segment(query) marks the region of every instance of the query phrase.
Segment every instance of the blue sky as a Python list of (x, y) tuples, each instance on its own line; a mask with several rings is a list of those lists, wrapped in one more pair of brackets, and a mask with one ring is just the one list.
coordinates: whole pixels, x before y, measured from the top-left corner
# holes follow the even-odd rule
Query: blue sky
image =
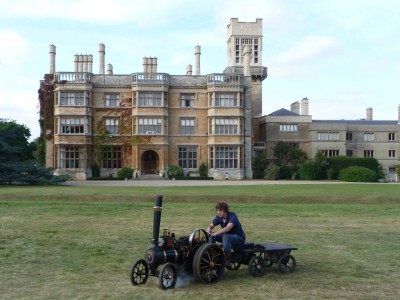
[(194, 46), (202, 46), (201, 74), (222, 72), (227, 65), (226, 28), (232, 18), (254, 22), (256, 18), (263, 18), (263, 65), (268, 67), (268, 77), (263, 84), (263, 116), (281, 108), (290, 109), (290, 104), (305, 97), (310, 100), (309, 113), (316, 119), (365, 119), (367, 107), (372, 107), (375, 120), (397, 120), (400, 101), (399, 83), (400, 63), (400, 20), (400, 0), (260, 0), (248, 1), (228, 0), (204, 0), (200, 1), (184, 0), (77, 0), (60, 1), (56, 0), (0, 0), (0, 118), (12, 119), (29, 127), (33, 138), (39, 137), (37, 89), (44, 74), (49, 72), (49, 44), (57, 46), (56, 71), (74, 71), (73, 58), (75, 54), (93, 54), (93, 72), (98, 73), (98, 43), (106, 44), (106, 64), (111, 63), (114, 68), (114, 74), (128, 74), (142, 71), (142, 58), (146, 56), (158, 57), (158, 71), (173, 74), (185, 74), (187, 64), (195, 65)]

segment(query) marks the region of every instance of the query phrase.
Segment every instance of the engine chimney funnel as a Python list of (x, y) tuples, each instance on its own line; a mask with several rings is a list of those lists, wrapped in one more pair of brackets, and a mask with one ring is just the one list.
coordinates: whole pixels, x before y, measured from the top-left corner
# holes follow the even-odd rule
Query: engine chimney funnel
[(160, 226), (161, 217), (162, 207), (162, 195), (157, 195), (156, 198), (155, 206), (153, 208), (154, 212), (153, 223), (153, 238), (152, 240), (153, 248), (158, 248), (158, 241)]

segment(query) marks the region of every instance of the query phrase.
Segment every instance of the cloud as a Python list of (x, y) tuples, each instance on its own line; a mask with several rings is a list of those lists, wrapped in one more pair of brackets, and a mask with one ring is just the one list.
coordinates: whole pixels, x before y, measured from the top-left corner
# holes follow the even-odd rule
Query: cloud
[(3, 67), (7, 68), (21, 65), (22, 62), (28, 58), (29, 50), (29, 46), (27, 41), (20, 35), (15, 31), (10, 29), (0, 30), (0, 71)]
[[(171, 1), (157, 0), (148, 1), (142, 0), (115, 0), (111, 1), (105, 0), (70, 0), (66, 1), (58, 0), (16, 0), (2, 5), (2, 10), (7, 13), (20, 17), (34, 19), (51, 19), (75, 21), (90, 23), (112, 23), (112, 24), (129, 22), (141, 27), (150, 27), (161, 26), (176, 20), (171, 19), (171, 15), (178, 11), (184, 11), (184, 7), (190, 8), (190, 4), (183, 0), (169, 0)], [(1, 18), (7, 18), (4, 14)]]
[(333, 54), (338, 52), (341, 47), (339, 41), (332, 37), (326, 36), (316, 36), (312, 35), (306, 37), (302, 39), (298, 42), (291, 48), (279, 54), (277, 57), (278, 62), (286, 64), (289, 63), (295, 63), (304, 62), (315, 59), (321, 57), (325, 57)]
[(341, 43), (335, 38), (328, 36), (320, 36), (310, 35), (301, 39), (290, 48), (270, 58), (268, 63), (269, 73), (273, 78), (283, 78), (287, 79), (292, 78), (298, 78), (306, 76), (316, 76), (318, 71), (328, 62), (327, 58), (331, 58), (342, 51)]

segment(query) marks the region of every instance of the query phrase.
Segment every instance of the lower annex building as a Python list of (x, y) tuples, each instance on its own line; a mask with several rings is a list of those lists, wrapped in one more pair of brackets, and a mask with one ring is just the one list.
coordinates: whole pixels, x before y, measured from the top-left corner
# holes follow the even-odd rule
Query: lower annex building
[(174, 75), (158, 72), (157, 57), (143, 57), (143, 70), (127, 74), (114, 74), (112, 64), (105, 65), (105, 45), (99, 44), (99, 73), (93, 73), (93, 55), (74, 55), (74, 71), (55, 71), (56, 46), (50, 45), (50, 70), (41, 81), (39, 90), (41, 129), (46, 142), (46, 166), (54, 168), (57, 173), (69, 173), (74, 179), (83, 180), (92, 177), (96, 169), (101, 176), (115, 175), (121, 167), (133, 167), (135, 177), (154, 175), (165, 177), (169, 166), (180, 165), (186, 174), (197, 175), (201, 163), (208, 166), (208, 175), (217, 179), (251, 179), (254, 155), (258, 152), (264, 153), (268, 159), (272, 159), (273, 147), (279, 141), (286, 141), (303, 149), (312, 159), (319, 149), (327, 156), (348, 155), (360, 157), (369, 156), (377, 158), (383, 167), (388, 179), (392, 178), (399, 158), (400, 108), (398, 121), (372, 121), (372, 110), (368, 111), (366, 120), (313, 120), (308, 111), (308, 98), (300, 102), (294, 102), (289, 110), (283, 109), (262, 117), (262, 82), (267, 76), (267, 68), (262, 66), (262, 18), (252, 22), (240, 22), (234, 17), (227, 26), (228, 65), (222, 72), (202, 75), (200, 71), (201, 46), (195, 46), (195, 70), (188, 64), (185, 75)]

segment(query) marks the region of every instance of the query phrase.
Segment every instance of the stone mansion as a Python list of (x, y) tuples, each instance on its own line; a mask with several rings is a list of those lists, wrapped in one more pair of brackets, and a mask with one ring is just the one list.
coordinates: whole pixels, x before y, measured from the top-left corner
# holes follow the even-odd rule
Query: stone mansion
[(285, 141), (303, 149), (312, 159), (319, 149), (327, 156), (345, 155), (377, 158), (386, 172), (388, 180), (392, 177), (399, 162), (400, 106), (398, 120), (374, 121), (371, 107), (367, 109), (367, 117), (363, 120), (313, 120), (308, 112), (309, 102), (308, 98), (292, 103), (290, 110), (282, 109), (262, 117), (262, 81), (267, 78), (267, 68), (262, 65), (263, 36), (262, 31), (262, 18), (252, 22), (240, 22), (233, 17), (227, 27), (228, 66), (222, 72), (202, 75), (200, 71), (201, 63), (201, 46), (195, 46), (195, 66), (187, 65), (185, 76), (158, 72), (156, 57), (143, 57), (143, 70), (127, 74), (113, 74), (113, 66), (105, 63), (105, 45), (100, 44), (98, 52), (99, 72), (93, 73), (93, 55), (74, 55), (74, 71), (55, 71), (56, 46), (50, 45), (50, 70), (40, 82), (39, 97), (42, 136), (46, 139), (46, 166), (54, 168), (58, 174), (68, 173), (78, 180), (84, 180), (93, 176), (93, 169), (99, 170), (101, 176), (115, 175), (120, 168), (129, 167), (134, 169), (135, 177), (158, 176), (165, 177), (169, 166), (180, 165), (186, 173), (197, 176), (200, 165), (207, 164), (208, 175), (217, 179), (252, 179), (252, 162), (256, 153), (261, 152), (271, 159), (273, 146), (279, 141)]

